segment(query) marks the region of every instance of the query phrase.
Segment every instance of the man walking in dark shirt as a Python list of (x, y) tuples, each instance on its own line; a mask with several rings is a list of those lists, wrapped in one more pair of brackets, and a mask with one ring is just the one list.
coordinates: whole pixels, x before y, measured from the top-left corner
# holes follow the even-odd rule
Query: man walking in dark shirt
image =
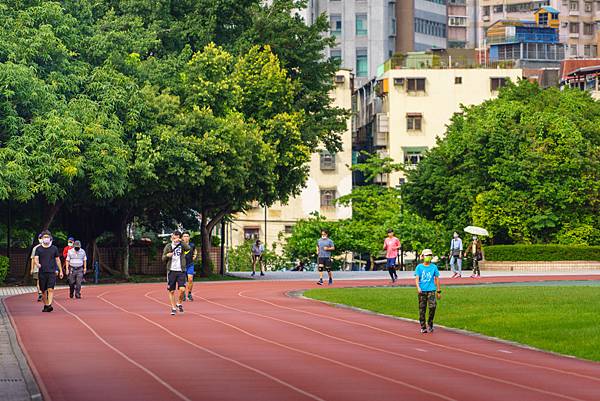
[(56, 283), (57, 271), (61, 280), (63, 277), (63, 272), (60, 258), (60, 254), (57, 247), (52, 244), (52, 236), (50, 232), (46, 230), (41, 233), (42, 237), (41, 236), (42, 241), (41, 246), (36, 249), (35, 254), (35, 264), (39, 270), (39, 283), (44, 303), (43, 312), (51, 312), (53, 309), (52, 305), (53, 297), (53, 291)]

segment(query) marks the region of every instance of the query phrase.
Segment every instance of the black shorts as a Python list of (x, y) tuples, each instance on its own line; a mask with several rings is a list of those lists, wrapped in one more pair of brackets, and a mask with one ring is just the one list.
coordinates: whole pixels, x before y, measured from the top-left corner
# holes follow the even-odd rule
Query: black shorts
[(186, 272), (180, 271), (169, 271), (167, 278), (168, 278), (168, 291), (174, 291), (178, 288), (185, 288), (187, 280)]
[(324, 270), (329, 271), (327, 272), (331, 271), (332, 262), (331, 258), (327, 257), (319, 257), (318, 260), (318, 269), (320, 272)]
[(49, 289), (54, 289), (54, 288), (56, 284), (57, 277), (55, 272), (39, 272), (39, 280), (40, 292), (44, 292)]

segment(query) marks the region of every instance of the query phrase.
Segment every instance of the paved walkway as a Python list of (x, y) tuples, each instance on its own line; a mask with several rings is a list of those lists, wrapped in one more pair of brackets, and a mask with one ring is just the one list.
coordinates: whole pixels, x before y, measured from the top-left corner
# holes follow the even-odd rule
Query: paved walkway
[[(45, 315), (29, 294), (10, 297), (5, 302), (46, 401), (240, 401), (244, 400), (391, 401), (403, 400), (488, 401), (600, 401), (600, 364), (538, 351), (440, 328), (432, 334), (421, 335), (415, 322), (363, 313), (310, 300), (286, 296), (287, 292), (316, 287), (313, 275), (310, 281), (238, 281), (198, 283), (195, 289), (195, 302), (185, 302), (185, 313), (170, 317), (164, 284), (105, 285), (85, 288), (82, 300), (69, 299), (66, 291), (57, 291), (54, 312)], [(581, 280), (581, 276), (521, 276), (515, 277), (486, 277), (476, 281), (483, 283), (552, 280)], [(387, 280), (337, 280), (335, 287), (389, 284)], [(53, 343), (50, 347), (39, 341), (39, 332), (52, 332)], [(64, 357), (67, 346), (77, 357)], [(403, 279), (400, 284), (409, 285), (413, 279)], [(457, 280), (464, 285), (475, 280)], [(443, 278), (445, 286), (452, 280)]]

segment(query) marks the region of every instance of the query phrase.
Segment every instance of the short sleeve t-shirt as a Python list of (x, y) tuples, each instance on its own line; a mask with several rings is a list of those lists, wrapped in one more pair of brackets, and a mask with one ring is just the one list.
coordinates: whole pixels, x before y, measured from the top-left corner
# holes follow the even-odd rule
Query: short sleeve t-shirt
[(68, 251), (66, 260), (69, 261), (69, 265), (74, 268), (78, 268), (83, 267), (84, 263), (87, 259), (85, 251), (81, 248), (78, 252), (74, 248)]
[(318, 241), (318, 246), (319, 250), (318, 257), (323, 258), (330, 258), (331, 256), (331, 251), (326, 250), (323, 248), (328, 247), (334, 247), (334, 242), (329, 238), (320, 238)]
[(423, 264), (419, 264), (416, 268), (414, 274), (415, 277), (419, 277), (419, 286), (422, 291), (435, 291), (436, 287), (434, 277), (439, 277), (439, 271), (437, 265), (431, 263), (428, 267)]
[(258, 256), (262, 255), (262, 254), (264, 251), (264, 245), (262, 245), (262, 244), (258, 246), (255, 244), (253, 245), (252, 246), (252, 254)]
[(384, 240), (384, 243), (386, 251), (386, 257), (389, 258), (397, 258), (398, 254), (398, 249), (400, 246), (400, 242), (398, 238), (396, 237), (389, 238), (389, 237)]
[(190, 242), (189, 244), (190, 248), (188, 251), (184, 251), (185, 253), (186, 263), (186, 267), (192, 265), (193, 263), (193, 257), (195, 248), (195, 244)]
[[(36, 250), (40, 247), (41, 247), (41, 244), (38, 244), (33, 247), (31, 255), (31, 259), (34, 259)], [(35, 273), (39, 272), (39, 269), (36, 264), (35, 266), (34, 264), (33, 271)]]
[(50, 247), (46, 248), (42, 246), (38, 247), (35, 252), (35, 256), (38, 256), (40, 265), (41, 265), (39, 271), (43, 273), (51, 273), (55, 272), (58, 268), (56, 261), (56, 257), (60, 257), (60, 254), (56, 246), (52, 245)]
[(183, 251), (182, 246), (179, 244), (174, 246), (173, 253), (170, 270), (173, 271), (182, 271), (181, 262), (181, 256)]

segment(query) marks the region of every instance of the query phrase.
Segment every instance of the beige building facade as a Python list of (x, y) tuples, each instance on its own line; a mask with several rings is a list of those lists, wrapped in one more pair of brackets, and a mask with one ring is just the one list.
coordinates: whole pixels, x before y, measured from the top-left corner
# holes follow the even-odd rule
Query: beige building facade
[[(410, 166), (416, 166), (423, 156), (425, 151), (435, 146), (437, 138), (445, 135), (446, 127), (454, 113), (459, 112), (461, 105), (473, 105), (481, 103), (496, 96), (499, 88), (509, 80), (515, 82), (522, 77), (522, 69), (394, 69), (388, 71), (378, 79), (377, 85), (381, 104), (381, 112), (377, 114), (373, 135), (373, 144), (378, 154), (389, 156), (397, 162), (402, 162)], [(405, 182), (404, 173), (397, 172), (381, 178), (379, 183), (390, 186), (399, 186)]]
[[(309, 177), (300, 196), (290, 199), (288, 203), (284, 205), (278, 203), (268, 208), (261, 207), (257, 204), (245, 213), (236, 215), (228, 227), (229, 231), (229, 246), (238, 246), (249, 240), (259, 239), (266, 244), (266, 249), (272, 249), (274, 244), (277, 248), (281, 242), (280, 237), (290, 234), (298, 220), (310, 217), (311, 213), (317, 212), (329, 220), (337, 220), (351, 217), (351, 208), (338, 206), (333, 202), (338, 198), (351, 192), (352, 188), (352, 174), (350, 168), (352, 164), (351, 135), (350, 120), (346, 130), (342, 135), (343, 150), (333, 155), (324, 150), (312, 155), (310, 165)], [(348, 70), (339, 70), (335, 77), (335, 87), (331, 95), (334, 100), (334, 105), (346, 109), (351, 109), (351, 100), (354, 75)]]
[(559, 7), (561, 24), (560, 28), (561, 42), (567, 44), (568, 50), (567, 58), (593, 58), (598, 57), (598, 46), (600, 38), (600, 0), (561, 0)]

